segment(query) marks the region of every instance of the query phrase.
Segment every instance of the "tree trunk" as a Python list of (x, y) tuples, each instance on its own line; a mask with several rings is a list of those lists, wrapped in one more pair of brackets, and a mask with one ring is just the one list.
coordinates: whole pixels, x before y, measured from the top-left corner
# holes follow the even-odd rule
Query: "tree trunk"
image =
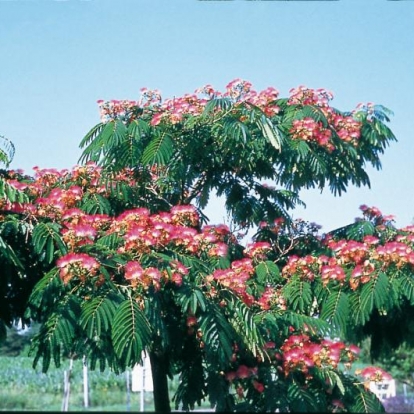
[(165, 353), (157, 353), (157, 350), (149, 353), (150, 360), (153, 380), (154, 394), (154, 404), (156, 412), (165, 413), (170, 413), (171, 411), (169, 396), (168, 384), (167, 367), (167, 359)]

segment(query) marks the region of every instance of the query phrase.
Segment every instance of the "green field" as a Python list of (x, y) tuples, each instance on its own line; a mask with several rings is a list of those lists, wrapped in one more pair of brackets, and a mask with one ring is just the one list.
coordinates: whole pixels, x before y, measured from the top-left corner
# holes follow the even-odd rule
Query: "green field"
[[(29, 357), (8, 357), (0, 356), (0, 411), (20, 411), (24, 410), (31, 411), (61, 411), (64, 389), (64, 370), (69, 368), (69, 362), (60, 368), (51, 368), (47, 374), (42, 373), (40, 368), (34, 370), (32, 366), (33, 359)], [(126, 374), (116, 375), (108, 370), (103, 373), (96, 371), (88, 373), (89, 381), (89, 408), (84, 407), (82, 361), (75, 361), (72, 369), (69, 405), (69, 411), (140, 411), (140, 393), (127, 393)], [(153, 396), (151, 392), (145, 392), (144, 411), (154, 411)]]

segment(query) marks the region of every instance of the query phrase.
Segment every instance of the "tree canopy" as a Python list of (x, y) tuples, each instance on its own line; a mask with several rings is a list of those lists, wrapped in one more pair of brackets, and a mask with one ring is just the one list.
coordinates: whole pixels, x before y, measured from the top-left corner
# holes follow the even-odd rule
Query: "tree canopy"
[[(180, 385), (174, 399), (175, 406), (188, 410), (207, 398), (218, 411), (381, 411), (380, 401), (363, 385), (366, 379), (380, 380), (388, 375), (377, 367), (366, 369), (358, 380), (350, 371), (359, 349), (348, 341), (356, 342), (368, 335), (373, 336), (373, 359), (409, 337), (413, 301), (414, 226), (396, 229), (391, 216), (385, 216), (375, 207), (362, 206), (362, 219), (323, 236), (316, 225), (291, 219), (289, 211), (300, 202), (300, 189), (327, 186), (338, 196), (350, 185), (369, 185), (366, 164), (380, 168), (380, 156), (395, 137), (387, 125), (391, 111), (380, 105), (362, 104), (352, 111), (344, 112), (331, 107), (332, 93), (300, 87), (291, 90), (289, 98), (280, 98), (275, 88), (254, 92), (250, 83), (238, 79), (229, 83), (223, 94), (208, 86), (182, 97), (163, 101), (158, 91), (143, 90), (140, 101), (99, 101), (101, 121), (86, 134), (80, 145), (83, 151), (79, 164), (68, 170), (36, 168), (33, 177), (14, 170), (3, 170), (0, 183), (1, 205), (0, 238), (1, 281), (0, 328), (21, 317), (25, 323), (42, 322), (32, 346), (35, 366), (41, 359), (45, 372), (52, 361), (59, 366), (62, 356), (86, 356), (91, 367), (109, 368), (119, 373), (141, 360), (143, 351), (150, 355), (157, 411), (170, 411), (167, 376), (180, 375)], [(237, 229), (258, 226), (253, 242), (244, 246), (233, 229), (223, 224), (210, 225), (204, 210), (213, 191), (225, 197), (225, 206)], [(390, 326), (386, 333), (380, 326)]]
[(139, 101), (98, 101), (101, 113), (101, 122), (91, 129), (79, 145), (83, 148), (82, 162), (93, 161), (99, 165), (116, 171), (126, 167), (143, 170), (142, 175), (151, 171), (157, 175), (157, 189), (150, 188), (152, 203), (159, 194), (157, 206), (194, 203), (203, 210), (212, 191), (225, 196), (227, 208), (236, 222), (250, 226), (264, 219), (289, 218), (287, 210), (299, 203), (298, 193), (299, 189), (328, 186), (333, 193), (340, 195), (349, 184), (369, 186), (369, 178), (365, 170), (367, 162), (380, 169), (380, 156), (386, 147), (395, 137), (385, 123), (392, 112), (380, 105), (361, 104), (353, 111), (342, 112), (329, 105), (334, 95), (322, 89), (315, 90), (304, 87), (292, 88), (289, 98), (280, 98), (277, 89), (270, 87), (257, 93), (249, 82), (237, 79), (228, 84), (223, 94), (208, 85), (182, 97), (163, 101), (158, 91), (143, 89)]

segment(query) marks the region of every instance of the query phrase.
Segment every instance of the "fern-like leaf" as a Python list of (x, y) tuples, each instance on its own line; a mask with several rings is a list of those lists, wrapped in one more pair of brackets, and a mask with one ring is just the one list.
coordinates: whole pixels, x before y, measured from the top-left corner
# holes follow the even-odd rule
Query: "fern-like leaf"
[(99, 123), (93, 127), (85, 136), (81, 141), (79, 145), (80, 148), (84, 148), (85, 146), (90, 144), (100, 133), (104, 127), (106, 125), (103, 123)]
[(375, 413), (386, 412), (383, 406), (375, 394), (365, 389), (361, 385), (354, 390), (353, 395), (354, 400), (352, 405), (349, 408), (350, 412), (361, 413)]
[(23, 264), (18, 255), (12, 247), (0, 236), (0, 255), (12, 264), (22, 272), (26, 269), (25, 268)]
[(142, 160), (141, 160), (144, 165), (151, 165), (155, 164), (162, 165), (166, 165), (171, 158), (174, 149), (173, 142), (169, 134), (165, 131), (162, 132), (155, 129), (154, 136), (151, 141), (145, 149), (142, 156)]
[(286, 335), (289, 335), (289, 327), (292, 326), (298, 330), (303, 330), (305, 326), (312, 331), (323, 336), (330, 336), (334, 333), (332, 327), (327, 321), (320, 318), (315, 318), (311, 316), (304, 315), (291, 311), (284, 311), (281, 315), (277, 315), (276, 318), (275, 323), (280, 329), (284, 326)]
[(114, 351), (118, 358), (121, 367), (133, 366), (141, 361), (142, 357), (142, 352), (148, 345), (150, 341), (151, 329), (147, 320), (135, 301), (131, 297), (120, 304), (116, 311), (112, 321), (112, 336)]
[(3, 163), (6, 168), (9, 166), (13, 159), (14, 158), (15, 150), (14, 144), (7, 138), (1, 135), (0, 136), (0, 163)]
[(257, 277), (258, 282), (262, 284), (267, 283), (265, 282), (271, 283), (275, 283), (281, 281), (280, 271), (278, 267), (274, 262), (270, 261), (265, 261), (260, 263), (256, 266), (255, 270)]
[(372, 279), (362, 287), (360, 295), (361, 295), (361, 313), (366, 322), (369, 318), (375, 306), (378, 310), (386, 303), (387, 299), (387, 295), (388, 279), (384, 272), (380, 272), (377, 277)]
[(229, 320), (233, 328), (247, 347), (252, 353), (255, 356), (259, 356), (263, 359), (264, 355), (262, 351), (264, 347), (264, 339), (260, 334), (254, 318), (253, 314), (247, 305), (237, 296), (230, 291), (224, 289), (221, 293), (223, 297), (227, 299), (227, 307), (231, 314)]
[(233, 107), (233, 104), (230, 98), (225, 97), (223, 98), (218, 98), (212, 99), (208, 102), (207, 103), (204, 109), (202, 116), (205, 119), (210, 120), (215, 114), (218, 110), (227, 112), (228, 111)]
[(400, 285), (400, 292), (409, 300), (411, 304), (414, 304), (414, 279), (411, 273), (400, 272), (399, 274), (399, 278), (398, 278)]
[(210, 303), (206, 312), (201, 315), (199, 319), (199, 325), (203, 335), (203, 339), (205, 343), (205, 348), (209, 359), (222, 366), (228, 364), (231, 358), (233, 352), (232, 348), (234, 340), (235, 334), (234, 330), (228, 320), (227, 321), (218, 305)]
[(29, 202), (29, 198), (24, 192), (19, 190), (15, 188), (2, 178), (0, 178), (0, 199), (2, 198), (12, 203), (27, 203)]
[(52, 357), (56, 367), (60, 367), (61, 354), (63, 349), (66, 353), (70, 353), (74, 346), (74, 341), (76, 329), (80, 311), (79, 300), (77, 297), (68, 294), (59, 304), (56, 310), (52, 313), (41, 327), (38, 333), (34, 336), (31, 351), (32, 354), (36, 349), (36, 353), (33, 365), (35, 368), (40, 358), (43, 358), (42, 367), (43, 372), (47, 372)]
[(328, 322), (333, 324), (335, 328), (339, 328), (342, 330), (344, 330), (347, 324), (350, 311), (349, 306), (348, 298), (346, 294), (341, 290), (337, 290), (330, 293), (325, 302), (323, 303), (321, 312), (320, 317)]
[(55, 246), (55, 242), (59, 250), (61, 255), (67, 254), (67, 248), (61, 237), (60, 232), (61, 225), (53, 222), (38, 223), (33, 230), (32, 241), (35, 252), (40, 256), (44, 257), (45, 263), (50, 263), (54, 260)]
[(308, 282), (302, 280), (298, 277), (292, 277), (288, 283), (284, 286), (283, 291), (283, 295), (294, 311), (299, 311), (303, 313), (308, 312), (310, 307), (312, 303), (313, 298), (311, 286)]
[(281, 144), (282, 140), (281, 133), (278, 129), (276, 125), (273, 124), (269, 118), (264, 115), (262, 115), (256, 122), (262, 133), (264, 137), (268, 139), (271, 144), (275, 149), (280, 150), (281, 148)]
[(183, 285), (176, 293), (177, 301), (181, 307), (183, 314), (190, 312), (195, 315), (199, 307), (203, 312), (206, 310), (206, 299), (203, 293), (200, 289), (196, 288), (191, 288), (187, 285)]
[(83, 198), (80, 208), (88, 214), (110, 214), (112, 208), (110, 202), (106, 198), (99, 194), (93, 193), (87, 193)]
[(121, 300), (121, 297), (112, 291), (108, 291), (94, 298), (89, 301), (85, 301), (82, 306), (82, 310), (80, 318), (80, 327), (86, 331), (88, 337), (91, 339), (99, 338), (103, 331), (108, 331), (111, 325), (113, 317), (116, 311), (117, 307)]
[(293, 412), (312, 412), (318, 411), (317, 401), (314, 397), (312, 391), (300, 386), (297, 382), (293, 381), (289, 384), (287, 393), (289, 401), (290, 410)]

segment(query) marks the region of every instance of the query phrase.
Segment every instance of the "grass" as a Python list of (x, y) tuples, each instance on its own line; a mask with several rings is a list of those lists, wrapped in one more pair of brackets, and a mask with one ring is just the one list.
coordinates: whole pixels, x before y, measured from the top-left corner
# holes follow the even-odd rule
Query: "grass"
[[(69, 364), (59, 368), (51, 368), (47, 374), (42, 373), (39, 368), (33, 370), (31, 357), (0, 357), (0, 411), (60, 411), (62, 407), (64, 384), (64, 370), (69, 368)], [(85, 409), (83, 398), (83, 377), (81, 361), (74, 361), (71, 379), (71, 390), (69, 402), (69, 411), (140, 411), (140, 393), (127, 393), (126, 374), (117, 375), (109, 371), (102, 373), (98, 371), (89, 372), (89, 407)], [(154, 411), (152, 392), (145, 392), (145, 411)]]
[[(60, 368), (50, 367), (48, 373), (42, 373), (40, 367), (32, 369), (33, 358), (21, 356), (12, 357), (0, 356), (0, 411), (61, 411), (64, 391), (64, 371), (69, 369), (69, 361), (65, 361)], [(126, 373), (118, 375), (108, 370), (102, 373), (98, 371), (88, 371), (89, 387), (89, 407), (84, 408), (83, 381), (83, 369), (81, 360), (76, 360), (73, 364), (70, 387), (69, 411), (141, 411), (141, 396), (139, 392), (127, 392)], [(155, 411), (152, 392), (144, 392), (144, 411)], [(170, 384), (170, 399), (179, 385), (177, 376)], [(209, 402), (204, 402), (199, 409), (210, 409)], [(174, 403), (171, 403), (171, 408), (174, 409)], [(131, 384), (131, 374), (128, 380)]]

